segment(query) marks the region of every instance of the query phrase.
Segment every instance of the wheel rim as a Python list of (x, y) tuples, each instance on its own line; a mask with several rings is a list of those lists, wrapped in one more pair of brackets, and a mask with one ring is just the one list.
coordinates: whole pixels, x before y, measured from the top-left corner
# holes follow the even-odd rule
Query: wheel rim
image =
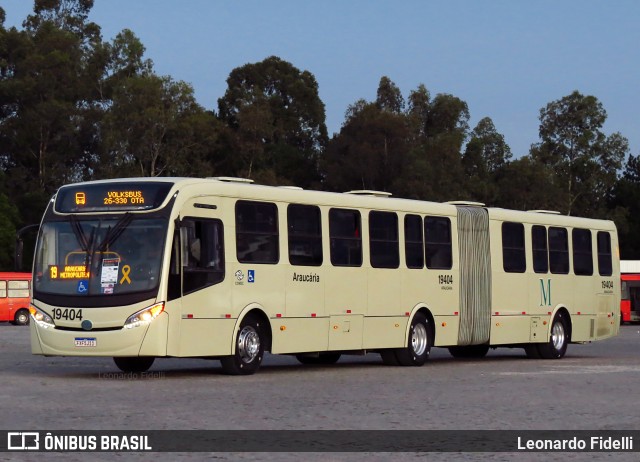
[(256, 330), (251, 326), (246, 326), (239, 332), (238, 343), (238, 355), (244, 363), (250, 363), (258, 356), (260, 348), (260, 339)]
[(411, 346), (414, 353), (418, 356), (423, 355), (427, 349), (428, 343), (428, 337), (426, 328), (424, 324), (420, 323), (414, 326), (413, 331), (411, 338)]
[(18, 315), (18, 322), (21, 324), (26, 324), (26, 323), (28, 320), (28, 316), (23, 313), (22, 313)]
[(553, 345), (556, 350), (559, 351), (561, 350), (565, 342), (565, 332), (563, 324), (560, 322), (556, 322), (553, 326), (552, 330), (551, 339)]

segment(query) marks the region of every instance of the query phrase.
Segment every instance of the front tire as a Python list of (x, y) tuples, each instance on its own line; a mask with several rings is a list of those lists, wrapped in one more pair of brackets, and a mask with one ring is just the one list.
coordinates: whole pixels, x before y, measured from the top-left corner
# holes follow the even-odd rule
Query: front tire
[(560, 359), (565, 355), (570, 339), (570, 334), (567, 321), (565, 317), (564, 313), (560, 312), (556, 314), (552, 323), (550, 337), (548, 343), (541, 344), (537, 344), (539, 354), (542, 359)]
[(13, 324), (18, 325), (28, 325), (30, 320), (29, 311), (23, 308), (18, 310), (15, 314)]
[(128, 373), (132, 373), (145, 372), (151, 367), (154, 362), (155, 358), (153, 357), (114, 357), (114, 362), (119, 369), (123, 372)]
[(429, 357), (431, 348), (433, 344), (433, 335), (431, 327), (425, 315), (417, 312), (412, 321), (408, 338), (407, 347), (398, 349), (394, 351), (399, 365), (404, 366), (422, 366)]
[(235, 348), (235, 352), (232, 356), (222, 357), (221, 362), (222, 368), (224, 373), (230, 375), (249, 375), (254, 373), (259, 369), (264, 355), (265, 339), (262, 323), (254, 317), (249, 314), (242, 322), (236, 338)]

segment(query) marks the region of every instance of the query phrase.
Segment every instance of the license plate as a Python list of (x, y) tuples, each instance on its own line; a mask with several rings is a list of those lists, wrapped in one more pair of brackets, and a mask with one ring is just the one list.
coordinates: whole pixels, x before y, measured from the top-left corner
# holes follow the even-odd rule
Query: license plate
[(75, 347), (96, 347), (97, 345), (97, 338), (75, 338), (74, 343)]

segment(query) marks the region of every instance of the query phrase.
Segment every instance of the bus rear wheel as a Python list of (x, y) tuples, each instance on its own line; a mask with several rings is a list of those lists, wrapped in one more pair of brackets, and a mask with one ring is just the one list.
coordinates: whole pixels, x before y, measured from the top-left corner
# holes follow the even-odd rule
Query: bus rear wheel
[(16, 325), (28, 325), (29, 323), (29, 311), (23, 308), (18, 310), (15, 314), (13, 324)]
[(448, 349), (451, 355), (455, 358), (463, 358), (468, 359), (477, 358), (481, 358), (485, 357), (489, 349), (489, 345), (469, 345), (467, 346), (461, 346), (449, 347)]
[(421, 313), (417, 313), (412, 320), (406, 348), (395, 349), (395, 354), (398, 364), (402, 366), (422, 366), (427, 360), (430, 354), (431, 347), (433, 344), (433, 336), (431, 327), (425, 315)]
[(570, 336), (567, 322), (564, 313), (560, 312), (556, 314), (552, 323), (550, 337), (548, 342), (543, 344), (537, 344), (538, 353), (542, 359), (561, 359), (565, 354), (570, 340)]
[(265, 337), (262, 326), (260, 321), (249, 314), (242, 322), (236, 338), (235, 351), (233, 355), (221, 358), (221, 364), (224, 373), (230, 375), (249, 375), (254, 373), (259, 369), (264, 355)]
[(155, 358), (153, 357), (114, 357), (114, 362), (119, 369), (124, 372), (128, 373), (145, 372), (151, 367), (154, 362)]

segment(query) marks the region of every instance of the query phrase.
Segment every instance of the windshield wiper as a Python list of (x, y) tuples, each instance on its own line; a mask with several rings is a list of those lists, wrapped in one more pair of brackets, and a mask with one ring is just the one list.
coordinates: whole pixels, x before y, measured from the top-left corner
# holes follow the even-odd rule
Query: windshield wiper
[(120, 218), (113, 228), (109, 228), (103, 240), (99, 246), (98, 249), (99, 252), (105, 252), (121, 235), (125, 230), (132, 220), (134, 216), (128, 212), (121, 218)]
[(71, 215), (70, 222), (71, 220), (71, 227), (82, 250), (86, 252), (89, 250), (89, 242), (85, 234), (79, 221), (75, 215)]

